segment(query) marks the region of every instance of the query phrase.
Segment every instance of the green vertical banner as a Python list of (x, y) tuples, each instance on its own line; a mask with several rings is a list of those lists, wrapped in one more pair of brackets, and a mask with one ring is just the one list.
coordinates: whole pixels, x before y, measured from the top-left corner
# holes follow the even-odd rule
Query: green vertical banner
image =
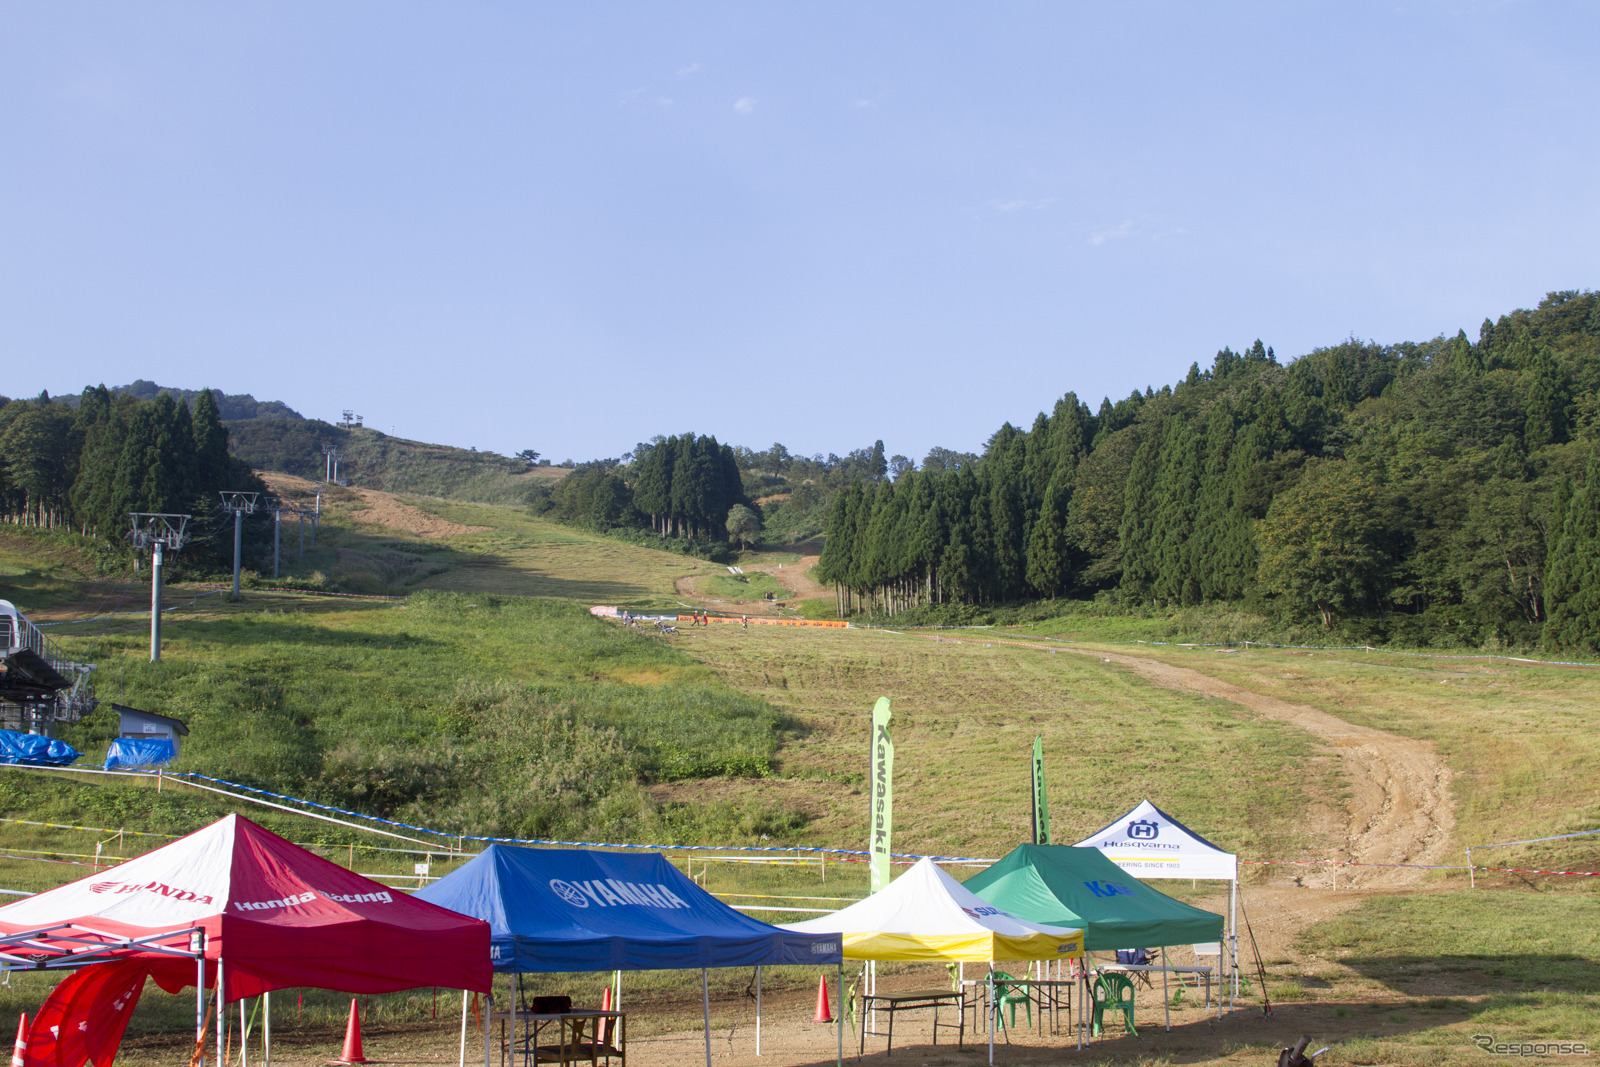
[(893, 746), (888, 729), (891, 716), (889, 698), (879, 698), (873, 710), (870, 752), (870, 770), (871, 780), (869, 817), (870, 891), (875, 893), (887, 886), (891, 880), (890, 863), (892, 811)]
[(1036, 735), (1033, 747), (1032, 762), (1033, 832), (1033, 844), (1051, 844), (1047, 791), (1044, 772), (1042, 742), (1042, 735)]

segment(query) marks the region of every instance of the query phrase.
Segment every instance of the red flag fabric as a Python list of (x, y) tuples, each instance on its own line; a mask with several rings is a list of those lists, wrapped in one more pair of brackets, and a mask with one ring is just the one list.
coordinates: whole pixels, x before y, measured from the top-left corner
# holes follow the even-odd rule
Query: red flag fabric
[(143, 960), (131, 960), (92, 965), (72, 973), (51, 993), (31, 1023), (23, 1067), (80, 1067), (92, 1060), (96, 1067), (111, 1067), (130, 1018), (144, 988), (149, 966)]

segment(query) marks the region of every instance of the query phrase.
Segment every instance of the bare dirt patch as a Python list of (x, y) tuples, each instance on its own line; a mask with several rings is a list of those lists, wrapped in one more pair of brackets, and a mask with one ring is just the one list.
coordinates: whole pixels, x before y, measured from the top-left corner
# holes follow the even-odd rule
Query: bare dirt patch
[(351, 512), (351, 518), (358, 522), (378, 525), (407, 532), (424, 539), (433, 539), (463, 535), (488, 531), (490, 527), (465, 525), (435, 516), (411, 505), (403, 503), (391, 495), (380, 491), (359, 489), (354, 491), (362, 502), (358, 509)]
[[(773, 554), (783, 557), (781, 561), (762, 562), (759, 558), (738, 563), (745, 574), (767, 573), (791, 592), (782, 603), (788, 605), (800, 600), (832, 597), (832, 590), (811, 578), (811, 570), (820, 560), (820, 545), (812, 541), (782, 548)], [(793, 614), (776, 603), (758, 599), (723, 601), (701, 594), (696, 576), (689, 576), (675, 580), (674, 589), (680, 598), (699, 606), (752, 615), (774, 615)]]
[(407, 532), (424, 539), (434, 539), (488, 531), (491, 527), (467, 525), (445, 519), (403, 502), (390, 493), (367, 489), (332, 487), (286, 473), (257, 471), (273, 493), (284, 499), (309, 501), (319, 493), (326, 495), (334, 492), (356, 498), (349, 515), (354, 521)]

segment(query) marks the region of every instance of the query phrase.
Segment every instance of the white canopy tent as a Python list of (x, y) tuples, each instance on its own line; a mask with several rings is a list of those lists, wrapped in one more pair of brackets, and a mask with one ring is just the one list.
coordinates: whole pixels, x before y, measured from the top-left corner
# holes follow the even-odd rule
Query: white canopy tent
[(1237, 856), (1208, 841), (1145, 799), (1133, 809), (1078, 843), (1076, 847), (1091, 847), (1099, 850), (1113, 863), (1141, 880), (1186, 878), (1229, 881), (1230, 891), (1228, 962), (1232, 995), (1236, 1000), (1238, 989), (1238, 940), (1237, 936), (1238, 866)]
[[(1044, 925), (1023, 920), (979, 898), (925, 856), (882, 890), (839, 911), (815, 919), (782, 925), (782, 929), (815, 934), (841, 934), (844, 958), (868, 961), (982, 962), (1057, 960), (1083, 956), (1083, 929)], [(994, 1061), (995, 1001), (991, 966), (988, 1001), (989, 1063)]]

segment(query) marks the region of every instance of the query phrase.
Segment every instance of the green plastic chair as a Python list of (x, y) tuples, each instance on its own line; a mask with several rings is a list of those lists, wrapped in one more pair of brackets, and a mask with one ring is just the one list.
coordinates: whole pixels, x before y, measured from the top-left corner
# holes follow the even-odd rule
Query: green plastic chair
[(1094, 998), (1091, 1023), (1091, 1035), (1097, 1037), (1102, 1035), (1104, 1013), (1108, 1010), (1122, 1013), (1126, 1032), (1138, 1036), (1134, 1021), (1135, 993), (1132, 981), (1125, 975), (1113, 972), (1101, 974), (1097, 977), (1093, 987)]
[[(1031, 1008), (1033, 1001), (1026, 987), (1019, 987), (1011, 985), (1018, 980), (1008, 973), (996, 971), (993, 974), (997, 1013), (1009, 1006), (1010, 1010), (1010, 1027), (1014, 1028), (1016, 1024), (1016, 1007), (1021, 1004), (1026, 1008), (1029, 1028), (1033, 1025)], [(1001, 1016), (1001, 1025), (1005, 1026), (1005, 1020)]]

